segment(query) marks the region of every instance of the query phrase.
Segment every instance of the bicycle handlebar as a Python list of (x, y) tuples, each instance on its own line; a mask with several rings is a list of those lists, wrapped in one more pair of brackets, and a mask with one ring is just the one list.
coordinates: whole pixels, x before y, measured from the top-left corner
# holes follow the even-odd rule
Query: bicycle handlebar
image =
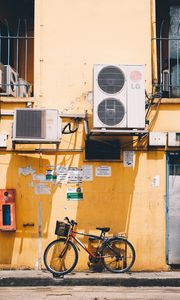
[(69, 224), (70, 222), (70, 221), (68, 217), (65, 217), (64, 220), (68, 222)]
[(73, 226), (76, 225), (78, 225), (76, 224), (78, 223), (73, 220), (70, 221), (68, 217), (66, 217), (63, 219)]

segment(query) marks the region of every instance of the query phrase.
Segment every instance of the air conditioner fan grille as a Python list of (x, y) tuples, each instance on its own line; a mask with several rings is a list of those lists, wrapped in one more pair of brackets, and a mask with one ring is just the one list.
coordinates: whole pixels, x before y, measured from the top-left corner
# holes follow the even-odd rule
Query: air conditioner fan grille
[(16, 138), (44, 138), (44, 132), (42, 126), (44, 123), (44, 112), (39, 110), (39, 111), (34, 110), (30, 111), (22, 110), (17, 110), (16, 114)]
[(109, 66), (105, 67), (99, 72), (98, 77), (98, 84), (102, 91), (103, 91), (109, 94), (114, 94), (120, 91), (123, 87), (125, 82), (125, 78), (123, 72), (118, 68), (114, 66)]
[(98, 112), (98, 116), (102, 123), (103, 123), (108, 126), (114, 126), (120, 123), (123, 119), (125, 114), (125, 110), (124, 106), (121, 101), (118, 100), (114, 98), (109, 98), (105, 99), (99, 104), (97, 114)]

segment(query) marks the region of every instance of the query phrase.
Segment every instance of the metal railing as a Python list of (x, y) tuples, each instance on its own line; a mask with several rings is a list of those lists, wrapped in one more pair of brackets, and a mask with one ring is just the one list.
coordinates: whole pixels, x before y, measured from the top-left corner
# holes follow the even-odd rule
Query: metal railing
[(168, 24), (163, 21), (160, 26), (159, 35), (157, 32), (157, 37), (152, 39), (155, 44), (157, 56), (157, 64), (158, 78), (153, 78), (153, 83), (156, 93), (161, 97), (176, 98), (180, 98), (180, 32), (179, 27), (180, 29), (180, 23), (173, 23)]
[(0, 22), (0, 96), (28, 97), (33, 95), (32, 91), (33, 87), (33, 82), (28, 82), (28, 73), (31, 68), (28, 57), (32, 55), (29, 45), (31, 39), (31, 43), (34, 36), (28, 36), (28, 26), (26, 18), (22, 20), (20, 19), (18, 20), (17, 27), (11, 31), (8, 21), (6, 19)]

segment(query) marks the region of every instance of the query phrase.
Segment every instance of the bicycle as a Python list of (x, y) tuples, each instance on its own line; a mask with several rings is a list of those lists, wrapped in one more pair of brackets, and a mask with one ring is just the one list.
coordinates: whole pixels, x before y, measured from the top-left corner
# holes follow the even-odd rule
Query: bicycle
[[(67, 223), (56, 221), (56, 227), (55, 234), (61, 237), (51, 242), (46, 248), (44, 252), (44, 263), (48, 271), (49, 271), (56, 277), (64, 275), (71, 272), (77, 264), (78, 260), (78, 252), (79, 248), (72, 241), (72, 239), (80, 246), (89, 254), (89, 261), (95, 263), (101, 261), (104, 267), (109, 271), (115, 273), (120, 273), (127, 272), (133, 265), (135, 261), (136, 254), (133, 246), (126, 238), (122, 236), (112, 237), (106, 237), (105, 234), (111, 229), (108, 227), (97, 227), (96, 229), (101, 231), (100, 236), (74, 231), (74, 227), (78, 224), (73, 220), (70, 221), (68, 217), (64, 218), (67, 222)], [(98, 241), (98, 245), (94, 253), (79, 240), (76, 236), (77, 234), (88, 237), (97, 241)]]

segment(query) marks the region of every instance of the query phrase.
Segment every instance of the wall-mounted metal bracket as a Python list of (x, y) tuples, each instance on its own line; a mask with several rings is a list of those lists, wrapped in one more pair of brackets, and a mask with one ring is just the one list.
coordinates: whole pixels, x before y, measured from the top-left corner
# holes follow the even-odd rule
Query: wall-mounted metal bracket
[(148, 133), (148, 131), (146, 130), (141, 130), (135, 129), (127, 130), (121, 129), (123, 130), (117, 129), (110, 129), (104, 128), (100, 128), (98, 129), (94, 129), (90, 130), (90, 136), (108, 136), (112, 135), (117, 136), (142, 136)]
[(86, 136), (89, 136), (89, 130), (88, 115), (87, 111), (86, 110), (85, 114), (69, 114), (59, 113), (59, 117), (61, 118), (68, 119), (76, 119), (83, 120), (84, 124), (84, 128)]
[(77, 119), (77, 118), (81, 119), (85, 119), (86, 115), (87, 114), (71, 114), (59, 113), (59, 117), (62, 118), (68, 118)]

